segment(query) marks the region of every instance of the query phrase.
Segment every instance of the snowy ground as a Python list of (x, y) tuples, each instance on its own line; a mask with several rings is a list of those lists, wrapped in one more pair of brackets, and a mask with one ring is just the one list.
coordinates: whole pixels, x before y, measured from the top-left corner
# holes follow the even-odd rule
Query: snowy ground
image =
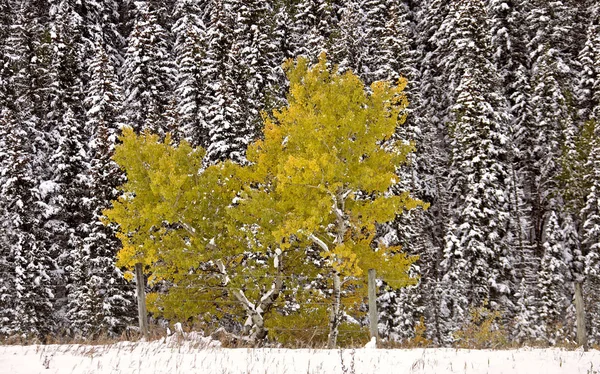
[(450, 373), (483, 373), (490, 374), (513, 373), (534, 374), (538, 373), (557, 374), (600, 374), (600, 351), (565, 351), (557, 349), (524, 349), (504, 351), (485, 351), (441, 349), (383, 350), (365, 349), (343, 350), (233, 349), (161, 342), (141, 343), (126, 343), (106, 346), (53, 345), (49, 346), (0, 346), (0, 374), (100, 373), (113, 374), (193, 373), (238, 374), (261, 373), (301, 374), (314, 373), (378, 373), (429, 373), (433, 374)]

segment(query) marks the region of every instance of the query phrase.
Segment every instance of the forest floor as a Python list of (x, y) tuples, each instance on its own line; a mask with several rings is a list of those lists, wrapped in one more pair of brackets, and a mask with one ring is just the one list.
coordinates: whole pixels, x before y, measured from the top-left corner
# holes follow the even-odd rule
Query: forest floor
[(569, 351), (558, 349), (542, 349), (526, 348), (511, 350), (403, 349), (353, 349), (337, 350), (220, 348), (218, 343), (207, 341), (181, 343), (164, 339), (151, 342), (124, 342), (107, 345), (58, 345), (0, 346), (0, 374), (67, 374), (71, 373), (84, 374), (154, 374), (201, 373), (230, 374), (278, 373), (285, 374), (328, 374), (405, 373), (432, 374), (453, 373), (476, 374), (505, 374), (512, 373), (535, 374), (600, 374), (600, 350), (581, 351)]

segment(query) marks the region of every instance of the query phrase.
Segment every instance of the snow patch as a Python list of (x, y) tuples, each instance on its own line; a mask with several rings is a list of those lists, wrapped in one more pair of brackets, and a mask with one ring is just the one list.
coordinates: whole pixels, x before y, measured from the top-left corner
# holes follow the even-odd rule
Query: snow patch
[(59, 185), (55, 182), (51, 180), (47, 180), (49, 181), (42, 181), (38, 187), (38, 192), (39, 192), (42, 199), (45, 199), (48, 195), (53, 193), (57, 191), (59, 189)]
[[(2, 372), (14, 374), (53, 374), (64, 373), (127, 374), (140, 372), (145, 374), (164, 373), (257, 373), (320, 374), (345, 372), (351, 366), (356, 373), (406, 373), (425, 374), (450, 373), (487, 374), (514, 373), (578, 374), (595, 373), (600, 365), (600, 351), (566, 351), (558, 349), (476, 350), (448, 349), (365, 349), (354, 350), (272, 349), (226, 349), (218, 346), (198, 345), (193, 340), (175, 341), (167, 344), (161, 340), (150, 342), (122, 342), (117, 344), (101, 346), (83, 345), (11, 346), (0, 346), (0, 366)], [(211, 339), (188, 332), (188, 338), (203, 342)]]

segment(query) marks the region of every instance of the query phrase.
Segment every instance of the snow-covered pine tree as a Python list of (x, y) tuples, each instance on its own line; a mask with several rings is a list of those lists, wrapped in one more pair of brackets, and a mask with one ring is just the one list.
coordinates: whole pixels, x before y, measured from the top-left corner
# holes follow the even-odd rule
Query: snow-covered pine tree
[[(362, 7), (365, 15), (365, 20), (364, 24), (365, 28), (364, 43), (365, 52), (363, 72), (363, 80), (368, 84), (374, 81), (386, 79), (389, 71), (384, 65), (383, 57), (385, 54), (385, 37), (387, 32), (386, 27), (389, 18), (400, 15), (398, 13), (392, 14), (393, 7), (397, 6), (396, 1), (380, 0), (365, 0)], [(406, 34), (405, 37), (410, 37)]]
[(26, 7), (22, 5), (9, 37), (9, 58), (7, 62), (10, 66), (12, 87), (11, 94), (0, 110), (0, 126), (2, 130), (2, 140), (0, 146), (0, 298), (0, 337), (44, 338), (55, 328), (50, 318), (54, 295), (51, 278), (48, 273), (51, 268), (52, 261), (46, 248), (40, 246), (40, 232), (39, 228), (40, 212), (36, 208), (38, 201), (36, 146), (42, 137), (39, 131), (39, 121), (32, 112), (40, 88), (33, 85), (35, 74), (40, 73), (39, 68), (32, 59), (36, 52), (33, 33), (37, 30), (34, 26), (36, 22), (26, 17)]
[[(428, 135), (419, 146), (428, 147), (423, 149), (421, 158), (427, 165), (430, 176), (420, 189), (426, 201), (431, 202), (430, 214), (431, 218), (443, 216), (445, 193), (441, 187), (446, 174), (448, 161), (447, 132), (445, 124), (447, 122), (450, 103), (448, 90), (443, 78), (443, 74), (440, 64), (440, 59), (443, 53), (440, 46), (444, 43), (440, 29), (450, 9), (449, 2), (438, 0), (434, 0), (422, 3), (416, 14), (416, 40), (417, 48), (416, 57), (420, 80), (418, 88), (420, 100), (415, 109), (414, 117), (419, 119), (422, 124), (421, 132)], [(442, 222), (436, 222), (434, 226), (437, 232), (436, 237), (441, 238), (444, 230)]]
[(292, 41), (294, 52), (294, 56), (304, 56), (316, 61), (321, 52), (329, 53), (331, 50), (331, 35), (335, 30), (336, 24), (332, 8), (332, 4), (326, 0), (301, 0), (296, 3), (294, 11), (294, 27)]
[(516, 310), (515, 314), (514, 325), (511, 330), (511, 336), (520, 344), (525, 344), (537, 340), (543, 335), (545, 330), (539, 325), (539, 316), (537, 312), (536, 298), (532, 291), (532, 287), (528, 283), (526, 279), (522, 278), (517, 291), (515, 294), (516, 300)]
[(596, 291), (600, 285), (600, 146), (598, 130), (596, 127), (596, 132), (593, 142), (593, 146), (588, 159), (590, 174), (585, 177), (591, 184), (590, 191), (586, 199), (586, 204), (581, 213), (583, 220), (583, 250), (582, 256), (584, 256), (583, 273), (585, 277), (584, 290), (586, 305), (587, 324), (591, 342), (600, 342), (600, 299)]
[(411, 18), (413, 10), (403, 1), (391, 1), (389, 4), (388, 15), (381, 39), (381, 44), (382, 52), (380, 58), (381, 70), (376, 79), (385, 79), (395, 81), (401, 76), (408, 80), (408, 86), (407, 86), (412, 110), (418, 105), (414, 98), (417, 93), (418, 81), (419, 73), (417, 63), (417, 54), (413, 47), (415, 35)]
[(589, 6), (587, 30), (584, 45), (578, 56), (578, 62), (580, 67), (576, 89), (576, 95), (578, 112), (576, 120), (579, 127), (579, 142), (575, 144), (577, 151), (587, 158), (578, 157), (569, 161), (579, 167), (571, 168), (574, 172), (567, 187), (571, 190), (573, 184), (579, 187), (576, 192), (576, 197), (583, 201), (579, 212), (582, 243), (573, 253), (574, 259), (572, 265), (572, 269), (575, 281), (583, 283), (587, 322), (587, 326), (590, 342), (594, 343), (600, 342), (600, 299), (595, 291), (600, 285), (600, 272), (594, 269), (598, 268), (598, 243), (600, 239), (600, 229), (598, 193), (600, 187), (597, 183), (600, 169), (598, 141), (599, 137), (597, 126), (600, 115), (600, 38), (598, 34), (600, 30), (600, 4), (594, 2)]
[(582, 123), (591, 119), (600, 119), (600, 4), (596, 2), (591, 6), (589, 13), (589, 23), (587, 29), (585, 44), (579, 55), (579, 63), (581, 67), (578, 78), (577, 92), (577, 102), (579, 122)]
[(295, 8), (289, 3), (284, 1), (274, 3), (274, 32), (276, 50), (280, 57), (279, 58), (283, 61), (295, 57), (295, 49), (293, 41), (294, 28), (293, 19), (293, 15), (292, 13)]
[(407, 123), (399, 128), (398, 132), (401, 139), (408, 139), (413, 142), (417, 148), (416, 152), (411, 155), (411, 161), (401, 179), (408, 184), (404, 187), (417, 193), (422, 189), (420, 176), (422, 172), (421, 168), (422, 156), (427, 145), (423, 138), (423, 130), (424, 124), (421, 118), (415, 115), (421, 106), (420, 86), (421, 82), (417, 54), (411, 41), (415, 37), (411, 21), (413, 10), (403, 0), (389, 2), (388, 15), (380, 42), (382, 51), (379, 61), (380, 65), (374, 79), (396, 81), (401, 77), (407, 78), (407, 86), (405, 90), (410, 104), (406, 111), (408, 115)]
[(461, 0), (453, 3), (453, 8), (443, 26), (449, 32), (441, 62), (445, 70), (450, 89), (454, 89), (455, 103), (453, 107), (454, 121), (449, 123), (451, 139), (451, 162), (448, 190), (451, 194), (450, 209), (451, 213), (446, 240), (444, 266), (446, 270), (443, 283), (451, 286), (452, 290), (441, 303), (447, 307), (451, 306), (445, 315), (446, 335), (455, 330), (460, 322), (464, 322), (470, 307), (479, 307), (488, 302), (492, 309), (501, 310), (506, 318), (510, 317), (512, 303), (510, 296), (514, 281), (510, 270), (513, 260), (508, 253), (507, 228), (509, 217), (509, 199), (510, 167), (507, 160), (508, 105), (499, 90), (499, 77), (493, 65), (487, 16), (483, 2), (479, 0)]
[[(14, 110), (9, 107), (10, 103), (14, 101), (13, 85), (9, 83), (12, 79), (9, 50), (7, 45), (12, 24), (11, 14), (12, 4), (6, 0), (0, 4), (0, 187), (6, 183), (5, 179), (9, 177), (6, 169), (8, 156), (9, 119)], [(12, 293), (11, 281), (14, 269), (9, 249), (8, 224), (5, 219), (10, 213), (2, 190), (0, 190), (0, 337), (6, 336), (8, 332), (8, 324), (13, 318), (13, 310), (10, 305)]]
[[(583, 267), (578, 262), (582, 260), (582, 250), (581, 252), (582, 241), (578, 219), (578, 215), (568, 209), (564, 209), (559, 218), (561, 225), (561, 231), (564, 237), (564, 249), (563, 253), (567, 269), (565, 273), (566, 280), (563, 286), (563, 291), (570, 306), (574, 308), (575, 281), (581, 278)], [(565, 326), (570, 322), (565, 320)], [(571, 338), (576, 339), (575, 334)]]
[(3, 1), (0, 5), (0, 25), (2, 26), (2, 30), (0, 32), (0, 46), (4, 46), (9, 34), (10, 27), (12, 23), (12, 18), (10, 17), (14, 15), (12, 10), (15, 4), (11, 1)]
[(3, 1), (0, 5), (0, 103), (3, 103), (2, 106), (6, 106), (8, 102), (8, 91), (10, 88), (9, 81), (11, 74), (9, 66), (9, 60), (7, 44), (12, 23), (12, 17), (14, 17), (12, 10), (12, 3), (8, 1)]
[[(420, 284), (415, 288), (401, 290), (399, 302), (403, 303), (401, 314), (414, 316), (407, 324), (413, 327), (420, 318), (421, 302), (426, 330), (426, 337), (436, 343), (442, 343), (439, 323), (440, 303), (440, 291), (439, 284), (443, 243), (447, 213), (446, 193), (444, 184), (447, 176), (448, 162), (447, 129), (445, 125), (450, 101), (443, 80), (439, 62), (441, 55), (438, 31), (449, 9), (449, 3), (444, 1), (432, 1), (421, 3), (417, 9), (409, 7), (408, 11), (415, 11), (416, 21), (415, 45), (418, 47), (415, 53), (414, 65), (418, 72), (418, 81), (408, 74), (412, 67), (409, 59), (399, 59), (395, 62), (403, 65), (398, 70), (414, 81), (408, 85), (410, 115), (404, 128), (399, 129), (402, 133), (406, 132), (406, 139), (415, 140), (417, 150), (412, 156), (412, 164), (402, 172), (401, 185), (408, 183), (410, 190), (418, 197), (431, 205), (426, 212), (414, 211), (395, 222), (396, 232), (402, 245), (406, 245), (409, 252), (419, 255), (418, 270), (421, 277)], [(386, 46), (393, 49), (394, 44), (388, 41), (395, 39), (401, 42), (405, 35), (394, 35), (392, 28), (400, 27), (407, 22), (403, 10), (397, 13), (398, 18), (394, 18), (392, 6)], [(403, 331), (400, 336), (407, 339), (413, 335), (413, 331)], [(400, 10), (405, 8), (401, 1)], [(385, 64), (390, 64), (387, 56)], [(421, 295), (426, 297), (418, 297), (415, 292)], [(412, 91), (411, 84), (416, 88)]]
[(567, 264), (567, 259), (565, 258), (564, 233), (562, 232), (557, 213), (553, 211), (549, 213), (548, 221), (545, 225), (543, 244), (544, 252), (538, 277), (538, 301), (537, 309), (543, 329), (543, 334), (542, 338), (553, 344), (565, 334), (561, 328), (568, 304), (564, 291), (564, 286), (568, 278), (567, 274), (569, 270)]
[[(446, 43), (446, 37), (441, 27), (450, 9), (449, 2), (438, 0), (424, 3), (417, 13), (417, 57), (420, 79), (419, 86), (420, 100), (414, 110), (414, 118), (418, 118), (421, 123), (421, 132), (426, 135), (420, 145), (422, 149), (422, 160), (425, 164), (429, 176), (420, 189), (426, 201), (432, 203), (429, 214), (430, 218), (445, 216), (445, 192), (441, 187), (447, 175), (448, 157), (447, 130), (445, 123), (449, 121), (449, 115), (451, 104), (451, 94), (444, 77), (440, 61), (443, 54), (442, 46)], [(434, 226), (437, 238), (443, 238), (445, 230), (442, 223), (435, 219)]]
[(593, 8), (597, 8), (598, 4), (595, 0), (563, 0), (567, 10), (567, 22), (571, 22), (570, 28), (570, 32), (568, 35), (569, 42), (566, 46), (565, 51), (572, 62), (571, 90), (574, 86), (576, 82), (576, 75), (580, 70), (580, 66), (577, 62), (578, 53), (584, 48), (587, 30), (591, 20)]
[(572, 121), (567, 103), (567, 98), (557, 70), (560, 61), (556, 56), (557, 50), (548, 48), (533, 65), (531, 105), (533, 121), (528, 121), (525, 125), (529, 126), (525, 131), (530, 135), (522, 146), (528, 152), (523, 156), (525, 167), (525, 176), (529, 191), (525, 198), (531, 208), (532, 222), (532, 239), (536, 245), (539, 257), (543, 254), (542, 240), (547, 212), (558, 204), (557, 178), (561, 169), (558, 161), (561, 156), (564, 140), (564, 130), (572, 127)]
[(239, 162), (243, 161), (245, 144), (234, 141), (243, 130), (240, 125), (243, 121), (239, 96), (236, 92), (236, 81), (239, 77), (236, 63), (232, 55), (232, 45), (234, 38), (233, 29), (234, 21), (232, 11), (228, 0), (213, 0), (208, 4), (206, 9), (208, 21), (206, 35), (206, 41), (207, 47), (203, 65), (203, 75), (206, 80), (204, 96), (208, 102), (204, 108), (205, 120), (208, 127), (208, 140), (207, 153), (205, 157), (208, 163), (226, 159), (232, 159)]
[(335, 62), (339, 63), (340, 71), (352, 70), (356, 74), (364, 81), (369, 84), (365, 79), (369, 78), (367, 60), (369, 51), (366, 42), (367, 37), (366, 18), (367, 16), (361, 6), (362, 1), (351, 0), (346, 1), (341, 11), (341, 19), (339, 25), (339, 36), (333, 46), (333, 54)]
[(527, 65), (527, 31), (524, 20), (527, 10), (528, 1), (519, 0), (514, 1), (492, 0), (487, 0), (487, 5), (490, 22), (491, 43), (493, 51), (494, 61), (503, 84), (506, 96), (511, 98), (514, 93), (520, 87), (515, 84), (521, 80), (522, 67)]
[(90, 81), (86, 88), (86, 128), (90, 137), (89, 150), (89, 167), (86, 171), (87, 198), (83, 201), (86, 217), (81, 248), (75, 252), (73, 260), (67, 317), (70, 323), (71, 333), (88, 338), (95, 338), (101, 333), (113, 336), (118, 335), (131, 320), (133, 308), (133, 289), (124, 279), (120, 271), (115, 265), (115, 255), (119, 245), (115, 236), (116, 228), (111, 226), (104, 226), (100, 221), (102, 211), (110, 206), (110, 202), (118, 197), (117, 187), (124, 182), (124, 177), (116, 164), (111, 159), (120, 125), (119, 118), (122, 102), (117, 83), (116, 71), (103, 45), (103, 41), (99, 40), (96, 45), (96, 56), (89, 67)]
[(540, 58), (545, 54), (547, 49), (550, 48), (557, 50), (556, 58), (562, 74), (572, 74), (573, 72), (571, 68), (575, 65), (573, 59), (576, 56), (570, 56), (569, 51), (577, 42), (572, 38), (575, 23), (576, 9), (569, 1), (554, 1), (550, 2), (542, 0), (532, 0), (526, 9), (527, 13), (525, 16), (529, 31), (530, 37), (528, 45), (531, 61), (535, 63)]
[[(9, 324), (14, 318), (14, 310), (12, 305), (13, 295), (13, 288), (11, 284), (14, 272), (14, 267), (8, 243), (10, 243), (9, 230), (9, 226), (4, 220), (10, 214), (5, 203), (0, 202), (0, 219), (3, 219), (0, 223), (0, 304), (0, 338), (5, 337), (10, 334)], [(5, 122), (9, 115), (9, 108), (3, 107), (0, 113), (0, 123), (2, 126), (0, 129), (0, 181), (4, 186), (6, 176), (4, 176), (6, 163), (8, 156), (7, 142), (9, 126)], [(4, 199), (4, 192), (0, 190), (0, 197)]]
[(123, 4), (117, 0), (88, 0), (77, 4), (78, 12), (82, 19), (83, 26), (82, 31), (82, 38), (85, 42), (85, 50), (80, 52), (85, 53), (86, 63), (88, 67), (94, 57), (96, 40), (102, 40), (109, 55), (115, 62), (122, 61), (121, 51), (125, 48), (125, 40), (121, 34), (119, 22), (120, 20), (120, 7)]
[(562, 203), (561, 194), (557, 177), (562, 172), (560, 164), (556, 161), (572, 152), (573, 137), (578, 132), (574, 118), (573, 100), (575, 77), (577, 62), (573, 48), (580, 43), (575, 36), (577, 32), (577, 5), (566, 1), (549, 2), (537, 0), (530, 2), (526, 16), (530, 39), (528, 43), (531, 71), (531, 97), (530, 97), (532, 120), (524, 124), (523, 136), (524, 140), (520, 146), (525, 151), (523, 155), (522, 168), (527, 192), (524, 197), (526, 203), (530, 206), (531, 240), (536, 248), (536, 253), (540, 258), (543, 254), (543, 242), (544, 224), (547, 220), (547, 213), (552, 210), (558, 211)]
[(0, 221), (0, 245), (2, 249), (0, 263), (0, 299), (2, 303), (0, 310), (0, 336), (5, 337), (19, 336), (25, 339), (43, 339), (56, 328), (51, 318), (54, 295), (50, 273), (52, 261), (46, 248), (40, 246), (43, 242), (39, 240), (39, 220), (35, 210), (31, 208), (37, 201), (35, 167), (35, 153), (30, 139), (35, 139), (35, 124), (29, 117), (29, 113), (24, 107), (22, 111), (12, 111), (4, 107), (0, 121), (4, 136), (0, 171)]
[(290, 4), (286, 2), (275, 2), (273, 9), (274, 14), (273, 19), (273, 38), (272, 42), (274, 47), (274, 52), (273, 59), (277, 64), (277, 68), (274, 74), (278, 91), (273, 94), (280, 106), (285, 104), (285, 97), (288, 90), (288, 82), (282, 69), (280, 68), (286, 60), (296, 58), (294, 54), (295, 50), (293, 41), (294, 28), (292, 10), (295, 8)]
[(279, 93), (279, 84), (282, 73), (280, 66), (283, 62), (276, 53), (276, 38), (273, 33), (274, 25), (274, 10), (269, 2), (258, 0), (235, 0), (232, 5), (236, 22), (233, 30), (234, 40), (232, 47), (232, 58), (236, 63), (235, 69), (239, 77), (235, 82), (236, 86), (236, 94), (244, 112), (242, 127), (244, 130), (239, 132), (235, 142), (247, 145), (258, 135), (262, 122), (260, 111), (270, 110), (280, 103), (283, 98), (276, 97)]
[(135, 19), (132, 31), (127, 40), (127, 48), (121, 74), (123, 87), (125, 93), (123, 114), (126, 119), (126, 124), (138, 131), (148, 130), (163, 135), (168, 131), (167, 109), (172, 92), (174, 77), (174, 69), (169, 51), (168, 36), (163, 27), (159, 24), (156, 11), (145, 1), (137, 1), (134, 15)]
[(47, 184), (41, 183), (47, 170), (45, 164), (50, 147), (48, 130), (44, 122), (48, 108), (49, 66), (50, 49), (48, 39), (44, 37), (44, 25), (48, 12), (48, 2), (15, 4), (15, 15), (6, 44), (7, 58), (5, 67), (10, 75), (10, 98), (2, 108), (5, 132), (1, 170), (0, 214), (2, 214), (4, 247), (9, 259), (5, 264), (8, 275), (8, 292), (4, 291), (1, 297), (6, 301), (11, 316), (10, 320), (3, 319), (2, 334), (43, 339), (56, 328), (56, 321), (52, 316), (54, 296), (55, 254), (50, 252), (47, 241), (48, 233), (44, 225), (47, 215), (53, 211), (40, 199), (47, 191)]
[(250, 141), (254, 140), (260, 125), (260, 111), (267, 109), (280, 102), (281, 62), (281, 55), (277, 54), (277, 38), (272, 31), (275, 27), (273, 9), (268, 3), (257, 1), (215, 0), (207, 5), (208, 23), (206, 37), (207, 48), (203, 66), (203, 74), (206, 81), (204, 96), (207, 100), (205, 116), (208, 129), (208, 143), (206, 159), (209, 163), (225, 159), (231, 159), (241, 163), (245, 160), (245, 150)]
[(50, 3), (47, 76), (50, 81), (46, 91), (47, 109), (43, 123), (45, 135), (48, 139), (48, 148), (44, 150), (45, 156), (39, 172), (42, 203), (46, 206), (46, 211), (40, 224), (43, 232), (43, 245), (49, 252), (56, 265), (53, 281), (56, 285), (56, 298), (52, 320), (65, 324), (63, 307), (67, 304), (66, 289), (71, 280), (68, 271), (72, 265), (73, 258), (82, 245), (82, 231), (85, 224), (85, 213), (83, 203), (86, 192), (85, 172), (86, 166), (86, 137), (84, 129), (83, 87), (84, 53), (85, 49), (82, 34), (83, 23), (72, 2), (64, 0), (58, 0)]
[(437, 309), (427, 309), (433, 298), (431, 293), (435, 287), (435, 279), (431, 279), (432, 270), (437, 259), (429, 257), (432, 252), (426, 246), (427, 240), (419, 235), (424, 228), (423, 219), (423, 211), (404, 212), (401, 218), (396, 219), (393, 223), (379, 226), (379, 230), (383, 232), (380, 240), (390, 245), (400, 245), (406, 254), (422, 256), (418, 262), (411, 265), (409, 272), (411, 277), (420, 277), (419, 284), (399, 289), (393, 289), (383, 282), (378, 292), (379, 296), (377, 300), (379, 314), (379, 328), (381, 336), (399, 342), (405, 342), (415, 337), (417, 328), (423, 318), (425, 337), (429, 339), (433, 338), (436, 330), (434, 321)]
[[(407, 92), (409, 104), (407, 111), (408, 117), (406, 123), (398, 129), (399, 138), (410, 140), (416, 147), (416, 151), (409, 156), (411, 162), (399, 169), (400, 181), (394, 188), (394, 192), (409, 191), (430, 204), (433, 196), (431, 189), (433, 155), (440, 153), (439, 149), (433, 150), (438, 144), (437, 131), (428, 131), (425, 127), (433, 124), (426, 123), (418, 116), (414, 114), (421, 109), (419, 64), (417, 57), (417, 51), (413, 50), (413, 35), (411, 21), (413, 9), (405, 1), (392, 1), (388, 3), (389, 9), (381, 44), (382, 50), (380, 73), (385, 71), (381, 79), (395, 80), (402, 76), (408, 79)], [(381, 300), (379, 308), (382, 312), (382, 317), (388, 320), (387, 333), (394, 339), (403, 340), (412, 339), (423, 317), (425, 338), (436, 340), (437, 331), (436, 327), (437, 303), (432, 295), (436, 285), (436, 269), (440, 257), (434, 236), (433, 221), (429, 211), (413, 210), (397, 217), (393, 224), (381, 226), (385, 236), (393, 235), (395, 244), (400, 244), (405, 252), (419, 256), (419, 260), (411, 267), (411, 274), (420, 274), (420, 280), (418, 285), (395, 290), (386, 290), (382, 295), (387, 301)]]
[(533, 264), (538, 262), (534, 257), (527, 238), (529, 226), (529, 209), (523, 200), (524, 190), (524, 184), (522, 178), (522, 167), (523, 153), (527, 148), (521, 144), (527, 141), (529, 136), (524, 133), (527, 122), (532, 120), (531, 109), (529, 102), (530, 90), (530, 77), (528, 63), (527, 39), (528, 32), (524, 20), (528, 10), (529, 2), (520, 0), (514, 1), (488, 0), (487, 4), (490, 21), (491, 42), (493, 51), (494, 61), (502, 83), (503, 95), (509, 101), (511, 117), (511, 121), (509, 130), (511, 138), (509, 152), (511, 163), (511, 175), (512, 183), (510, 196), (511, 204), (511, 225), (510, 229), (511, 245), (517, 255), (518, 262), (517, 269), (519, 277), (528, 279), (527, 286), (533, 286), (536, 278), (529, 271), (530, 266), (525, 264)]
[(175, 39), (174, 49), (175, 61), (177, 72), (175, 77), (176, 81), (175, 96), (177, 104), (177, 116), (178, 122), (176, 126), (177, 138), (183, 138), (192, 144), (204, 147), (208, 146), (208, 129), (201, 109), (205, 104), (205, 99), (202, 93), (205, 82), (202, 73), (202, 64), (206, 47), (205, 42), (205, 28), (202, 18), (201, 10), (197, 1), (187, 0), (179, 0), (175, 5), (174, 15), (175, 21), (172, 32)]
[(339, 12), (341, 16), (337, 29), (337, 34), (332, 46), (335, 59), (342, 69), (351, 69), (358, 74), (368, 84), (378, 80), (390, 79), (395, 80), (402, 76), (408, 78), (415, 85), (411, 78), (415, 77), (414, 55), (410, 41), (413, 36), (410, 18), (411, 9), (404, 1), (400, 0), (387, 1), (383, 0), (374, 0), (362, 1), (350, 0), (344, 2)]

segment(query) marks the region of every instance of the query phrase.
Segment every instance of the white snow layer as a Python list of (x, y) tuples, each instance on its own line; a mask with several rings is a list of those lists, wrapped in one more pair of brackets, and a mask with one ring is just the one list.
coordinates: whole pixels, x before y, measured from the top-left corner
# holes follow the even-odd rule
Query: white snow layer
[(152, 342), (127, 342), (104, 346), (75, 345), (21, 346), (0, 346), (0, 372), (14, 374), (88, 373), (101, 374), (201, 373), (285, 373), (289, 374), (326, 373), (430, 373), (499, 374), (518, 373), (529, 374), (536, 373), (555, 374), (600, 373), (600, 351), (593, 350), (589, 352), (554, 349), (526, 349), (500, 351), (443, 349), (380, 350), (372, 349), (341, 350), (283, 349), (234, 349), (222, 348), (210, 340), (179, 343), (172, 339)]
[(46, 180), (48, 181), (42, 181), (39, 186), (38, 189), (42, 199), (46, 198), (46, 196), (53, 193), (59, 189), (59, 185), (55, 182), (51, 180)]

